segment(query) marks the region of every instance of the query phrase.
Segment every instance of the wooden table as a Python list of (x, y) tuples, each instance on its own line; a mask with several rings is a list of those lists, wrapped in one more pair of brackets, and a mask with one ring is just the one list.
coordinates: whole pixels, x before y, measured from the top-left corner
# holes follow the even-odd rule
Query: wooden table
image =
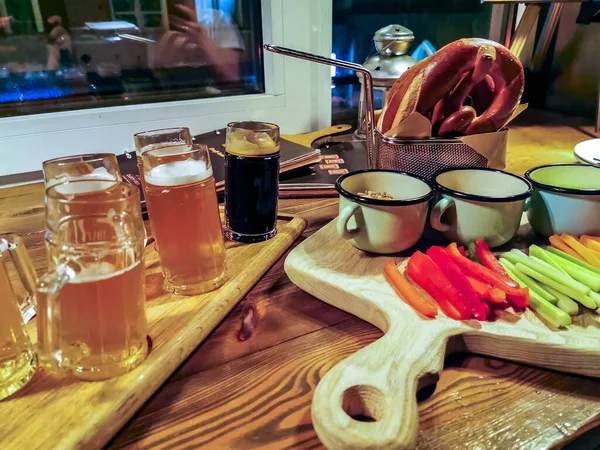
[[(321, 377), (335, 364), (381, 336), (380, 331), (360, 320), (317, 300), (294, 286), (283, 272), (283, 257), (110, 444), (110, 448), (248, 448), (320, 448), (321, 444), (312, 427), (310, 409), (312, 394)], [(559, 374), (492, 359), (468, 355), (456, 355), (446, 360), (446, 368), (436, 385), (423, 388), (419, 393), (421, 425), (418, 447), (424, 449), (472, 448), (539, 449), (562, 445), (600, 423), (600, 381)], [(590, 137), (573, 127), (562, 125), (554, 117), (535, 117), (542, 125), (513, 127), (509, 139), (508, 170), (521, 173), (531, 166), (548, 162), (573, 161), (573, 144)], [(0, 232), (35, 233), (43, 228), (43, 204), (41, 184), (0, 190)], [(301, 215), (309, 221), (306, 237), (337, 216), (337, 199), (296, 199), (280, 201), (280, 211)], [(259, 319), (250, 335), (240, 335), (242, 319), (251, 307), (258, 311)], [(577, 448), (594, 448), (589, 442), (600, 441), (594, 430), (577, 440)]]

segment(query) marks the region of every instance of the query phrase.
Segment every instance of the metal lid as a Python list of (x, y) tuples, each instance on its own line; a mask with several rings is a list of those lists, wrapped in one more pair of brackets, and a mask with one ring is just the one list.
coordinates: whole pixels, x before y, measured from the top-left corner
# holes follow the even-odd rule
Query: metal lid
[(412, 31), (400, 25), (396, 24), (392, 24), (377, 30), (373, 38), (376, 42), (378, 41), (391, 40), (407, 40), (411, 41), (414, 40), (414, 35)]
[(400, 25), (392, 24), (378, 30), (374, 36), (375, 46), (380, 54), (389, 56), (402, 55), (407, 52), (411, 42), (414, 40), (414, 35), (412, 31)]

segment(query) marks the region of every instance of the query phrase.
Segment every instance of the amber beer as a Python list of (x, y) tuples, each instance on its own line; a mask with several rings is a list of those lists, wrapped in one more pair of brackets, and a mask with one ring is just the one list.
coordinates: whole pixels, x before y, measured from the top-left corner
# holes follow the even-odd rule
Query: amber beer
[(203, 146), (196, 146), (176, 144), (166, 145), (155, 144), (143, 147), (138, 157), (140, 170), (144, 187), (144, 193), (152, 230), (157, 244), (159, 256), (165, 278), (165, 287), (170, 292), (187, 295), (202, 293), (218, 288), (226, 281), (224, 242), (214, 179), (207, 148)]
[(140, 195), (137, 188), (125, 183), (116, 183), (108, 189), (90, 189), (89, 180), (75, 180), (48, 188), (46, 209), (47, 227), (46, 241), (50, 260), (50, 271), (40, 279), (37, 296), (38, 306), (38, 333), (40, 360), (43, 366), (51, 370), (59, 367), (71, 370), (77, 378), (88, 380), (100, 380), (120, 375), (134, 368), (144, 360), (148, 352), (144, 286), (145, 279), (143, 258), (144, 232), (140, 207)]
[(116, 375), (129, 367), (134, 367), (144, 358), (147, 351), (146, 334), (146, 319), (144, 309), (144, 274), (142, 265), (139, 261), (119, 271), (111, 263), (89, 264), (64, 286), (60, 294), (62, 340), (67, 344), (80, 342), (85, 356), (77, 362), (78, 369), (89, 380), (104, 372), (98, 379), (112, 377), (111, 370)]

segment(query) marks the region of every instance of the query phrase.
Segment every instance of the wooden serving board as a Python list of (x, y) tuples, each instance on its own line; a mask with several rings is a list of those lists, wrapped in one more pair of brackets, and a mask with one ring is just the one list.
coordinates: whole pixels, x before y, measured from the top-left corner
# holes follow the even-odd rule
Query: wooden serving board
[[(41, 449), (102, 448), (219, 323), (296, 240), (307, 226), (303, 218), (281, 215), (278, 221), (278, 233), (273, 239), (259, 244), (245, 245), (226, 241), (229, 281), (218, 290), (204, 295), (185, 297), (164, 293), (158, 257), (153, 244), (146, 248), (146, 275), (147, 314), (152, 348), (147, 360), (128, 374), (102, 382), (84, 382), (71, 379), (54, 378), (39, 370), (32, 381), (16, 394), (0, 403), (0, 449)], [(41, 232), (38, 240), (28, 242), (36, 267), (45, 266)], [(28, 324), (28, 330), (35, 342), (35, 320)]]
[[(441, 314), (435, 319), (426, 319), (401, 300), (383, 277), (383, 266), (390, 257), (370, 255), (351, 246), (349, 242), (339, 238), (333, 221), (294, 249), (285, 260), (285, 270), (294, 284), (323, 301), (359, 317), (385, 331), (384, 336), (332, 368), (317, 385), (312, 404), (312, 421), (319, 437), (329, 449), (377, 449), (410, 448), (415, 444), (419, 425), (416, 391), (423, 377), (441, 372), (446, 353), (460, 350), (520, 362), (554, 370), (600, 378), (600, 321), (598, 315), (590, 311), (573, 318), (573, 325), (567, 330), (552, 330), (529, 310), (520, 315), (511, 310), (503, 311), (495, 322), (454, 321)], [(425, 248), (431, 245), (425, 238), (420, 244)], [(393, 258), (398, 262), (407, 259), (408, 255)]]

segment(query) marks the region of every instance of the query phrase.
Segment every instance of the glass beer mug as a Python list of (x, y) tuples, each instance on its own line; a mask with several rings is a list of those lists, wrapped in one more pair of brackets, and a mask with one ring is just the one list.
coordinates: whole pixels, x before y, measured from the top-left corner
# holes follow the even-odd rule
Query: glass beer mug
[(100, 380), (120, 375), (138, 366), (146, 357), (148, 352), (144, 286), (145, 279), (143, 255), (144, 245), (144, 229), (141, 214), (139, 189), (123, 182), (94, 180), (97, 190), (95, 195), (89, 196), (89, 190), (81, 184), (90, 180), (73, 180), (46, 189), (46, 246), (48, 251), (49, 271), (39, 279), (37, 294), (38, 316), (38, 357), (41, 366), (51, 371), (64, 369), (73, 373), (76, 378), (87, 380)]
[(34, 311), (30, 296), (20, 301), (14, 291), (9, 278), (3, 259), (7, 251), (11, 256), (22, 283), (29, 293), (33, 294), (36, 278), (32, 263), (20, 238), (13, 234), (0, 236), (0, 400), (14, 393), (27, 384), (34, 374), (36, 369), (34, 353), (28, 336), (25, 331), (22, 315), (22, 310)]
[(110, 180), (121, 181), (121, 175), (116, 155), (109, 153), (99, 153), (95, 154), (85, 154), (62, 157), (49, 160), (43, 162), (43, 170), (46, 187), (50, 187), (70, 180), (80, 179), (95, 180)]

